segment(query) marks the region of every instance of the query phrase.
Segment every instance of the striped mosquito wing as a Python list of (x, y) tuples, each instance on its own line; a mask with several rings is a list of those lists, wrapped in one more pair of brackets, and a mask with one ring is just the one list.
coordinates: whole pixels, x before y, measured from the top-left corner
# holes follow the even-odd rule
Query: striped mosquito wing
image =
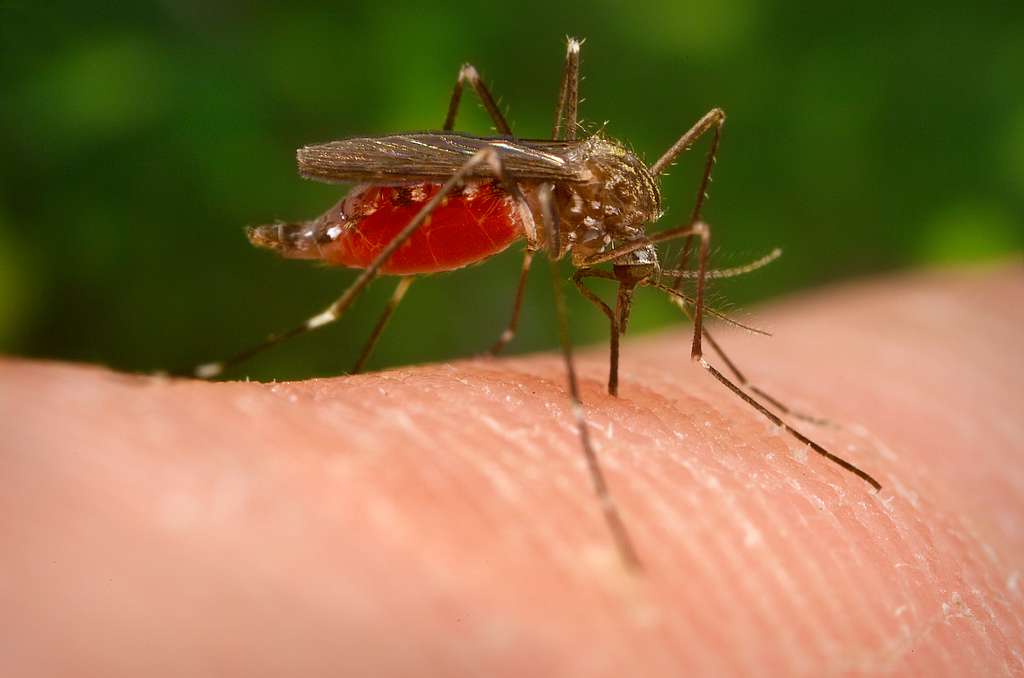
[[(478, 151), (489, 145), (498, 149), (508, 173), (516, 179), (527, 180), (580, 182), (586, 180), (587, 173), (580, 155), (580, 142), (519, 140), (477, 137), (450, 133), (414, 133), (374, 137), (358, 137), (303, 147), (296, 152), (301, 176), (325, 182), (389, 183), (420, 180), (445, 181)], [(489, 168), (481, 166), (475, 176), (491, 176)]]

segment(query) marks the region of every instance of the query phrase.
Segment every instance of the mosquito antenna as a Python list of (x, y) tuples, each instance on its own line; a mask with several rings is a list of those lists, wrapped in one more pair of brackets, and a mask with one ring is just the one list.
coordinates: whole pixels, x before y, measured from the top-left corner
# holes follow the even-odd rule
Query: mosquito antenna
[[(714, 269), (705, 271), (705, 278), (722, 279), (736, 277), (753, 272), (768, 265), (779, 258), (782, 252), (781, 248), (776, 248), (768, 254), (752, 262), (740, 266), (722, 269)], [(687, 270), (662, 270), (660, 276), (672, 279), (697, 279), (700, 271)]]
[[(652, 281), (643, 281), (641, 284), (646, 286), (653, 287), (667, 294), (672, 302), (681, 308), (689, 315), (685, 308), (685, 304), (696, 306), (696, 301), (691, 297), (680, 291), (663, 284)], [(768, 337), (772, 336), (770, 332), (746, 324), (732, 318), (704, 304), (704, 310), (711, 315), (727, 323), (748, 331), (752, 333)]]

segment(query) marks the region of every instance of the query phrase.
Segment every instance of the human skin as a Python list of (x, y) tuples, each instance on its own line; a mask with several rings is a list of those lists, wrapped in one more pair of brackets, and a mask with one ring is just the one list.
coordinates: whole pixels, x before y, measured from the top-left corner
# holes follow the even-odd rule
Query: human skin
[(688, 358), (688, 334), (676, 332), (625, 342), (619, 399), (603, 392), (608, 360), (603, 349), (582, 351), (579, 360), (588, 423), (616, 501), (644, 564), (641, 573), (628, 573), (616, 556), (583, 464), (560, 360), (554, 355), (466, 361), (295, 383), (213, 383), (124, 375), (96, 367), (11, 360), (0, 362), (0, 479), (0, 674), (13, 676), (310, 675), (663, 676), (694, 675), (1024, 675), (1024, 466), (1020, 462), (1024, 432), (1024, 266), (1015, 263), (982, 269), (920, 273), (836, 288), (755, 310), (751, 318), (776, 334), (771, 340), (721, 328), (719, 339), (753, 381), (793, 407), (829, 417), (838, 427), (796, 426), (880, 480), (881, 493), (802, 446), (733, 396)]

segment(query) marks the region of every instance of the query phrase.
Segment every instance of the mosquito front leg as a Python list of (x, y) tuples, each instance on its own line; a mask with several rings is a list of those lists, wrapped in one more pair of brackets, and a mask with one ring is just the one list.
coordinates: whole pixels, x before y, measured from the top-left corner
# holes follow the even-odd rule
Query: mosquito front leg
[[(583, 409), (569, 332), (566, 307), (555, 253), (549, 251), (549, 265), (559, 330), (559, 334), (567, 376), (569, 390), (582, 448), (593, 487), (605, 520), (614, 540), (621, 559), (628, 569), (637, 570), (642, 567), (631, 538), (608, 487), (603, 471), (592, 445)], [(554, 206), (551, 185), (545, 184), (537, 191), (549, 243), (555, 243), (559, 232), (558, 215)]]
[(705, 163), (704, 171), (697, 195), (696, 203), (691, 214), (691, 222), (699, 219), (700, 213), (720, 142), (721, 130), (725, 120), (725, 112), (719, 108), (714, 108), (699, 119), (690, 129), (683, 133), (675, 143), (654, 163), (649, 168), (651, 173), (655, 176), (662, 174), (678, 157), (682, 153), (688, 149), (712, 127), (716, 130)]
[(691, 359), (697, 362), (717, 380), (772, 422), (817, 453), (867, 482), (876, 490), (882, 489), (880, 483), (867, 473), (844, 459), (830, 452), (785, 422), (778, 416), (740, 388), (708, 362), (703, 356), (701, 339), (706, 335), (703, 325), (703, 304), (710, 236), (710, 228), (701, 221), (694, 225), (703, 227), (698, 234), (701, 239), (696, 296), (693, 315), (694, 333), (691, 349)]
[[(719, 108), (714, 108), (703, 116), (672, 145), (650, 168), (651, 173), (656, 176), (660, 175), (676, 160), (679, 155), (688, 149), (709, 130), (714, 128), (714, 135), (705, 160), (705, 165), (689, 220), (691, 224), (700, 220), (703, 204), (706, 199), (712, 172), (721, 138), (721, 133), (725, 120), (725, 112)], [(685, 241), (677, 266), (678, 269), (685, 269), (688, 265), (694, 241), (692, 237)], [(683, 280), (679, 279), (674, 284), (675, 290), (680, 288)]]
[[(702, 331), (704, 339), (725, 365), (739, 385), (766, 401), (773, 407), (784, 415), (792, 417), (819, 426), (837, 426), (832, 422), (826, 419), (805, 414), (788, 407), (779, 400), (749, 381), (745, 375), (714, 338), (705, 325)], [(674, 296), (673, 300), (692, 323), (694, 317), (687, 305), (688, 299), (672, 288), (664, 285), (653, 284), (652, 286)], [(705, 312), (711, 311), (706, 306)]]
[(212, 378), (222, 373), (226, 368), (242, 362), (262, 351), (276, 345), (289, 338), (300, 335), (336, 321), (347, 310), (366, 287), (378, 274), (381, 268), (400, 247), (420, 228), (430, 215), (453, 189), (481, 166), (489, 166), (492, 174), (500, 180), (511, 194), (519, 196), (518, 188), (507, 178), (498, 150), (489, 146), (477, 152), (462, 165), (410, 221), (381, 251), (339, 298), (325, 310), (309, 319), (304, 323), (287, 331), (271, 336), (264, 341), (223, 361), (199, 365), (192, 373), (199, 378)]
[[(618, 395), (618, 374), (620, 347), (620, 336), (628, 315), (628, 307), (623, 304), (624, 285), (614, 274), (604, 271), (588, 268), (598, 264), (616, 260), (635, 251), (663, 241), (702, 234), (706, 238), (707, 228), (702, 222), (689, 226), (681, 226), (656, 234), (652, 237), (630, 242), (603, 253), (598, 254), (584, 260), (574, 276), (573, 281), (581, 293), (585, 297), (608, 317), (611, 325), (610, 340), (610, 359), (608, 389), (609, 394)], [(597, 277), (619, 281), (618, 303), (614, 310), (583, 284), (583, 279), (589, 277)], [(699, 293), (698, 299), (703, 305), (703, 296)]]
[[(766, 401), (777, 410), (785, 415), (820, 426), (836, 426), (831, 421), (805, 414), (788, 407), (779, 400), (749, 381), (741, 370), (728, 356), (706, 327), (702, 329), (704, 339), (725, 365), (739, 385)], [(781, 251), (777, 248), (768, 254), (748, 264), (729, 268), (705, 271), (704, 280), (736, 277), (753, 272), (769, 264), (781, 255)], [(680, 294), (676, 288), (653, 284), (653, 286), (673, 295), (673, 300), (687, 317), (693, 322), (693, 317), (687, 305), (686, 298)], [(699, 277), (697, 271), (670, 271), (662, 270), (658, 277), (674, 279)]]
[(791, 426), (737, 386), (702, 357), (697, 357), (699, 364), (717, 380), (774, 424), (802, 443), (810, 447), (813, 451), (846, 470), (859, 477), (873, 487), (876, 491), (881, 490), (881, 484), (869, 474), (846, 460), (830, 452)]
[(779, 400), (750, 382), (729, 357), (705, 327), (703, 331), (704, 338), (740, 385), (765, 401), (784, 415), (788, 416), (819, 426), (835, 426), (831, 422), (825, 419), (805, 414), (788, 407)]

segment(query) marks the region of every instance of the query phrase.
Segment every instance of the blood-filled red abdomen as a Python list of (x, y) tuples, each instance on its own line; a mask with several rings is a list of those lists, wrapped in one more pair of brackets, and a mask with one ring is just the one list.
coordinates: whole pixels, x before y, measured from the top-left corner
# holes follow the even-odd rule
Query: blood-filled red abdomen
[[(399, 275), (448, 271), (478, 262), (505, 249), (524, 233), (523, 219), (530, 216), (521, 211), (516, 201), (496, 181), (471, 182), (449, 194), (405, 243), (398, 248), (380, 270), (384, 273)], [(357, 268), (367, 267), (440, 189), (440, 184), (419, 183), (399, 186), (360, 186), (314, 223), (318, 238), (318, 257), (330, 263)]]

